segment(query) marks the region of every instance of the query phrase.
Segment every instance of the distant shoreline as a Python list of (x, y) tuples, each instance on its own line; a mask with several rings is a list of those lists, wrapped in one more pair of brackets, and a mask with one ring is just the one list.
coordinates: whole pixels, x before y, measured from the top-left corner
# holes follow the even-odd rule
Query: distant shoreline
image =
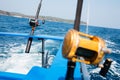
[[(41, 20), (44, 19), (50, 21), (60, 22), (71, 23), (73, 24), (74, 22), (74, 20), (64, 19), (55, 17), (47, 16), (39, 16), (40, 21)], [(34, 16), (27, 15), (19, 13), (13, 12), (11, 12), (0, 10), (0, 15), (4, 15), (17, 17), (28, 18), (34, 18)], [(87, 23), (82, 21), (81, 20), (81, 24), (84, 25)]]

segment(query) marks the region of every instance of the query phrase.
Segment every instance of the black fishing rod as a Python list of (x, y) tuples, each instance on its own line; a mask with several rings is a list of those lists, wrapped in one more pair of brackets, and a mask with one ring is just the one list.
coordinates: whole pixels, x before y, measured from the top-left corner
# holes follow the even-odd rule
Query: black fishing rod
[(82, 10), (83, 0), (78, 0), (76, 12), (76, 16), (74, 22), (74, 29), (78, 31), (79, 31), (80, 27), (79, 29), (81, 18)]
[[(74, 22), (74, 27), (73, 28), (78, 31), (79, 31), (80, 22), (81, 18), (81, 14), (82, 10), (83, 0), (77, 0), (77, 3), (76, 14)], [(76, 66), (76, 62), (68, 61), (67, 66), (67, 71), (65, 80), (74, 80), (74, 71)]]
[[(39, 3), (37, 11), (34, 19), (30, 19), (30, 22), (29, 23), (32, 28), (31, 33), (30, 31), (30, 36), (34, 35), (34, 31), (35, 29), (38, 25), (38, 19), (41, 8), (42, 0), (40, 0), (40, 3)], [(29, 53), (31, 46), (33, 38), (31, 37), (29, 37), (26, 48), (25, 53)]]

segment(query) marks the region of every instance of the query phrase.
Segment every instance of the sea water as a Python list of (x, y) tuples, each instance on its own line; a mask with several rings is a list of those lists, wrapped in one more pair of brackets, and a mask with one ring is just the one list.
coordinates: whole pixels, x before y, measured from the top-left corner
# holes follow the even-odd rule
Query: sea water
[[(41, 66), (41, 45), (42, 45), (40, 40), (34, 39), (32, 43), (32, 48), (31, 46), (30, 54), (26, 54), (25, 51), (26, 46), (28, 38), (22, 37), (16, 37), (4, 36), (0, 36), (0, 71), (15, 72), (19, 73), (23, 73), (25, 74), (30, 70), (32, 66), (37, 65), (37, 66)], [(109, 71), (108, 72), (106, 77), (103, 77), (99, 75), (100, 68), (90, 65), (87, 65), (88, 70), (91, 77), (91, 80), (120, 80), (120, 34), (120, 29), (116, 29), (108, 28), (93, 26), (89, 26), (89, 30), (88, 32), (89, 34), (98, 36), (102, 38), (106, 41), (107, 45), (107, 47), (112, 49), (112, 53), (108, 55), (107, 54), (104, 58), (105, 61), (105, 58), (111, 58), (113, 61)], [(24, 33), (29, 34), (31, 30), (31, 28), (29, 25), (29, 19), (25, 18), (20, 18), (10, 16), (6, 16), (0, 15), (0, 32), (4, 32), (19, 33)], [(39, 22), (40, 26), (36, 27), (35, 32), (34, 34), (37, 35), (42, 35), (40, 34), (49, 35), (63, 37), (64, 37), (66, 33), (68, 30), (73, 28), (73, 24), (65, 23), (61, 22), (45, 21), (45, 24), (41, 24), (42, 21), (40, 20)], [(60, 41), (49, 40), (45, 40), (45, 52), (49, 52), (49, 56), (51, 56), (55, 55), (61, 43)], [(86, 32), (86, 27), (85, 25), (81, 25), (81, 30), (79, 31)]]

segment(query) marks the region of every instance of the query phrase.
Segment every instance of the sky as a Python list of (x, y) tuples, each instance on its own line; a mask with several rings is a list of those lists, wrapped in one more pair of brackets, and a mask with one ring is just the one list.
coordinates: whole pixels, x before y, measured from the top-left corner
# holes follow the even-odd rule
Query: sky
[[(90, 25), (104, 27), (116, 28), (120, 29), (120, 0), (83, 0), (83, 2), (82, 17), (81, 21), (87, 22), (88, 19), (88, 25)], [(62, 18), (66, 19), (70, 19), (74, 20), (75, 18), (75, 14), (76, 10), (77, 0), (43, 0), (41, 9), (40, 14), (40, 15), (45, 16), (50, 16)], [(13, 12), (17, 12), (22, 13), (28, 15), (35, 15), (36, 13), (37, 7), (40, 1), (41, 0), (0, 0), (0, 10), (3, 10)]]

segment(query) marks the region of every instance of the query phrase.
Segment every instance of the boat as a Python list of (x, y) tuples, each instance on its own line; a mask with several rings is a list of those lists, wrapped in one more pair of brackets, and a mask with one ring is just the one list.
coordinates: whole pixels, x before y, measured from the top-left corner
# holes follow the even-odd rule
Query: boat
[[(103, 58), (105, 54), (103, 53), (108, 53), (110, 52), (105, 45), (105, 44), (104, 40), (96, 36), (91, 35), (83, 33), (78, 30), (80, 30), (79, 26), (80, 24), (80, 20), (82, 8), (83, 0), (78, 0), (76, 12), (76, 16), (74, 24), (74, 28), (68, 31), (65, 37), (61, 37), (46, 35), (39, 35), (41, 36), (34, 35), (34, 31), (37, 26), (39, 25), (38, 22), (38, 16), (40, 11), (42, 0), (41, 0), (36, 13), (35, 19), (30, 19), (30, 23), (29, 23), (32, 29), (29, 35), (24, 33), (23, 34), (19, 33), (14, 33), (0, 32), (0, 36), (4, 36), (19, 37), (23, 37), (28, 38), (28, 42), (26, 47), (25, 52), (29, 54), (30, 49), (33, 39), (37, 39), (42, 41), (42, 67), (37, 66), (33, 66), (30, 71), (26, 74), (15, 73), (11, 72), (4, 72), (0, 71), (0, 80), (90, 80), (90, 76), (87, 70), (86, 64), (99, 66), (99, 64)], [(44, 47), (44, 40), (45, 40), (48, 39), (59, 41), (63, 41), (62, 42), (53, 61), (54, 62), (50, 65), (47, 65), (48, 53), (45, 54)], [(110, 66), (112, 61), (109, 59), (108, 58), (104, 64), (104, 69), (102, 66), (100, 74), (104, 76), (107, 72)], [(91, 44), (91, 46), (88, 46), (88, 44)], [(87, 54), (88, 53), (90, 54)]]

